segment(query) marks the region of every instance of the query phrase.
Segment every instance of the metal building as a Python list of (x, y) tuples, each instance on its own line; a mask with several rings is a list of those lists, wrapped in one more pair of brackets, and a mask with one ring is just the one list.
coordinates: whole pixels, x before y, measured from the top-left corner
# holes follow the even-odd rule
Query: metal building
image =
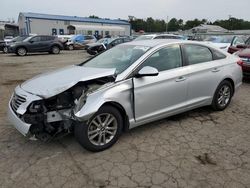
[(82, 17), (72, 16), (52, 15), (48, 14), (32, 13), (27, 13), (21, 12), (18, 18), (19, 30), (21, 35), (34, 34), (58, 35), (71, 34), (78, 34), (101, 35), (103, 36), (108, 35), (113, 35), (111, 36), (120, 35), (131, 35), (131, 26), (129, 22), (121, 20), (101, 19)]

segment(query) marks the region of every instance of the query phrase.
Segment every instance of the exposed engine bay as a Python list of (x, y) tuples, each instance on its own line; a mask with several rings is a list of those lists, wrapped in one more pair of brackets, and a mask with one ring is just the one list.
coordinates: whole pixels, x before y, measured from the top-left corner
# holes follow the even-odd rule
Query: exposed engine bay
[(114, 77), (113, 76), (109, 77), (105, 77), (83, 82), (80, 82), (71, 88), (55, 96), (42, 100), (32, 102), (29, 106), (26, 112), (22, 117), (23, 121), (27, 123), (31, 124), (30, 133), (40, 140), (47, 141), (53, 138), (63, 136), (73, 131), (74, 124), (76, 120), (74, 117), (74, 111), (79, 111), (84, 104), (89, 94), (97, 90), (102, 86), (106, 84), (114, 81)]

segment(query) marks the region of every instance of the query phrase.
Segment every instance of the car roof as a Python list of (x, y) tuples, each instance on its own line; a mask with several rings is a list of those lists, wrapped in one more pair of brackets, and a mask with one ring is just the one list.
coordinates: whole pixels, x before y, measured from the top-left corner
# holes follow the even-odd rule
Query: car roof
[(150, 36), (154, 37), (159, 36), (180, 36), (182, 35), (171, 34), (167, 33), (163, 33), (161, 34), (153, 34), (139, 35), (142, 36)]
[(155, 39), (153, 40), (149, 40), (133, 41), (121, 44), (122, 45), (127, 45), (144, 46), (151, 47), (151, 48), (162, 45), (175, 44), (193, 44), (200, 45), (215, 49), (219, 50), (217, 47), (209, 43), (205, 42), (195, 41), (191, 41), (176, 39)]
[(175, 39), (155, 39), (153, 40), (146, 40), (134, 41), (127, 43), (123, 44), (126, 45), (131, 45), (144, 46), (153, 47), (163, 44), (169, 44), (174, 43), (183, 42), (183, 40)]

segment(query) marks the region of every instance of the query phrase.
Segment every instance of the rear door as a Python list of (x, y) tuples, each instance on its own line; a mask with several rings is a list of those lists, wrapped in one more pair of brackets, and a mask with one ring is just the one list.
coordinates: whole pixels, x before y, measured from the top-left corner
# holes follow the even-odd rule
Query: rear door
[(223, 75), (221, 75), (223, 71), (223, 60), (219, 60), (226, 56), (220, 53), (221, 57), (215, 57), (214, 53), (212, 50), (205, 46), (194, 44), (187, 44), (182, 46), (185, 56), (186, 63), (188, 64), (188, 72), (187, 79), (188, 77), (187, 102), (190, 107), (201, 106), (205, 104), (209, 104), (213, 97), (215, 91), (218, 85), (221, 80)]
[(54, 36), (41, 36), (41, 42), (40, 51), (45, 51), (46, 52), (50, 50), (51, 46), (52, 43), (55, 38)]
[(140, 78), (134, 78), (134, 91), (135, 111), (135, 115), (136, 121), (141, 122), (160, 118), (166, 116), (167, 114), (175, 112), (182, 109), (185, 105), (187, 89), (187, 82), (185, 74), (187, 67), (182, 67), (182, 59), (180, 47), (179, 45), (174, 45), (165, 47), (157, 51), (152, 55), (143, 63), (139, 69), (146, 66), (150, 66), (155, 68), (159, 71), (159, 75), (151, 77), (147, 76)]

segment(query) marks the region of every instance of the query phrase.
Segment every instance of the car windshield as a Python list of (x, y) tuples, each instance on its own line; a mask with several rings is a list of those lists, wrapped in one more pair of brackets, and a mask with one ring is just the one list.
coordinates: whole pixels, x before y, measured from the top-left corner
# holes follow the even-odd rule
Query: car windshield
[(154, 36), (149, 35), (151, 36), (147, 35), (143, 35), (138, 37), (133, 41), (147, 40), (149, 40), (153, 39)]
[(205, 41), (209, 41), (215, 43), (231, 43), (233, 39), (234, 36), (211, 36), (207, 38), (206, 37)]
[(28, 37), (29, 36), (17, 36), (19, 37), (15, 37), (15, 38), (11, 40), (14, 42), (18, 42), (22, 41)]
[(103, 38), (99, 40), (98, 39), (97, 43), (102, 43), (100, 44), (104, 43), (102, 44), (108, 44), (112, 41), (114, 40), (110, 38)]
[(121, 73), (125, 70), (131, 65), (145, 53), (151, 48), (146, 46), (128, 45), (120, 45), (108, 50), (101, 54), (79, 65), (84, 67), (101, 68), (112, 68), (116, 69), (116, 74), (120, 74)]

